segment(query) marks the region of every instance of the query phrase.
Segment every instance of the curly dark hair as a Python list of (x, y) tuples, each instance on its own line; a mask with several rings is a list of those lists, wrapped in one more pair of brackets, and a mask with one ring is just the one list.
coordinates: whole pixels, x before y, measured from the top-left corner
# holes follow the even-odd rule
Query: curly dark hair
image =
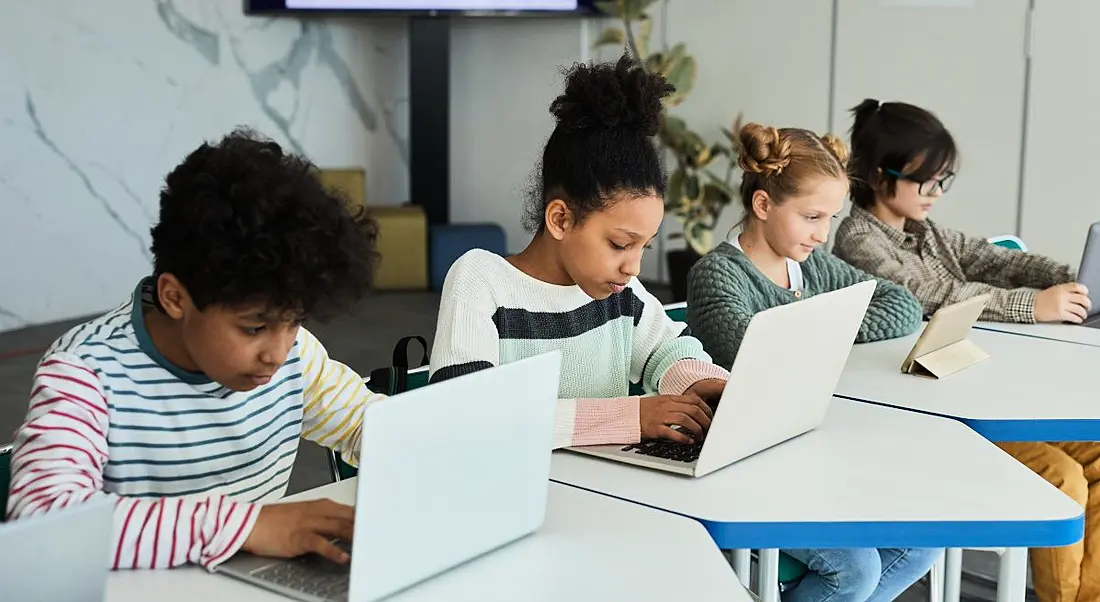
[(605, 207), (614, 195), (625, 192), (641, 196), (654, 193), (664, 196), (667, 180), (652, 139), (657, 134), (663, 109), (662, 99), (676, 90), (661, 75), (647, 73), (627, 54), (614, 63), (575, 64), (566, 73), (566, 90), (549, 105), (557, 123), (543, 151), (539, 181), (530, 192), (523, 222), (528, 230), (538, 233), (545, 229), (544, 215), (547, 204), (555, 198), (565, 201), (578, 220)]
[(285, 152), (278, 144), (248, 129), (238, 128), (215, 144), (204, 143), (167, 175), (160, 197), (160, 221), (151, 231), (155, 275), (173, 274), (186, 288), (199, 311), (212, 304), (231, 307), (259, 304), (276, 313), (323, 319), (351, 309), (370, 288), (375, 264), (376, 225), (363, 208), (350, 208), (346, 200), (322, 186), (316, 169), (306, 158)]

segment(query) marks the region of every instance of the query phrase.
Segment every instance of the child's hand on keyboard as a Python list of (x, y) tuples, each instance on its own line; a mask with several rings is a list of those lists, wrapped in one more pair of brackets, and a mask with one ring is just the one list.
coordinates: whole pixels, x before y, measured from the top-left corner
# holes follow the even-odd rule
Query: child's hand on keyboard
[[(710, 407), (697, 395), (691, 393), (684, 395), (660, 395), (641, 398), (639, 404), (641, 439), (666, 439), (686, 444), (692, 444), (695, 438), (700, 438), (709, 427), (713, 413)], [(682, 427), (679, 431), (672, 429), (673, 425)]]
[(354, 508), (328, 500), (266, 505), (261, 508), (256, 523), (241, 549), (254, 554), (262, 556), (288, 558), (314, 553), (341, 564), (349, 562), (349, 555), (331, 542), (334, 538), (351, 542), (354, 530)]
[(686, 393), (694, 393), (704, 400), (711, 408), (715, 408), (720, 400), (726, 385), (727, 381), (720, 379), (706, 379), (695, 382), (692, 386), (687, 389)]

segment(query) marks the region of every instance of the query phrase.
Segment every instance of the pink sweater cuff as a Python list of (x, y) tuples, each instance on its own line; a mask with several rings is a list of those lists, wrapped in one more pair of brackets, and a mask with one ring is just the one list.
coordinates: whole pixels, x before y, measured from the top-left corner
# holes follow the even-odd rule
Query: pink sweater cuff
[(696, 359), (686, 359), (675, 362), (665, 373), (658, 384), (658, 392), (662, 395), (682, 395), (690, 387), (699, 381), (709, 379), (728, 380), (730, 375), (728, 371), (712, 363)]
[(640, 442), (639, 396), (597, 399), (587, 398), (580, 398), (576, 400), (572, 446), (613, 444), (628, 444)]

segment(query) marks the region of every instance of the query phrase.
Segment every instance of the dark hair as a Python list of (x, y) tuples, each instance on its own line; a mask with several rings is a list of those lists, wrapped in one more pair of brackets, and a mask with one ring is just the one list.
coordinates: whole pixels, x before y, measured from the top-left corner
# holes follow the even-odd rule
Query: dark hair
[(557, 123), (543, 151), (539, 183), (529, 196), (524, 222), (527, 229), (537, 233), (543, 230), (546, 205), (554, 199), (563, 199), (579, 222), (593, 212), (603, 209), (616, 193), (626, 192), (642, 196), (650, 194), (665, 195), (667, 180), (652, 139), (657, 133), (662, 113), (662, 99), (676, 90), (661, 75), (647, 73), (625, 54), (617, 63), (577, 64), (567, 71), (565, 91), (552, 102), (550, 109)]
[(781, 203), (791, 196), (798, 194), (808, 180), (819, 177), (848, 178), (845, 165), (849, 153), (842, 140), (831, 134), (819, 135), (809, 130), (797, 128), (776, 128), (753, 123), (742, 125), (738, 121), (735, 126), (738, 163), (743, 171), (740, 192), (745, 213), (741, 224), (747, 223), (753, 217), (752, 198), (757, 190), (765, 191), (774, 202)]
[(213, 304), (234, 307), (257, 303), (271, 311), (303, 317), (325, 318), (349, 309), (370, 289), (375, 261), (376, 226), (361, 207), (351, 209), (344, 199), (324, 188), (313, 165), (305, 158), (287, 153), (277, 144), (246, 129), (237, 129), (215, 144), (204, 143), (167, 175), (160, 197), (160, 221), (151, 231), (155, 275), (172, 274), (186, 287), (198, 310)]
[(891, 170), (904, 173), (916, 182), (931, 179), (944, 170), (953, 170), (958, 160), (958, 152), (954, 139), (939, 119), (929, 111), (910, 104), (899, 102), (882, 103), (873, 99), (866, 99), (850, 111), (854, 116), (854, 123), (851, 129), (851, 156), (848, 169), (853, 178), (852, 191), (853, 202), (860, 207), (869, 208), (874, 204), (877, 189), (889, 196), (895, 194), (898, 177), (886, 171)]

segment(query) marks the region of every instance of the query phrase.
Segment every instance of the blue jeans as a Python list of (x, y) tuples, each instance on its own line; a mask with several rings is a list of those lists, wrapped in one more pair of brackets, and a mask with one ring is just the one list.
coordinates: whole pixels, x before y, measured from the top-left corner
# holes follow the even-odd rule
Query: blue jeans
[(893, 600), (928, 572), (944, 550), (923, 548), (901, 549), (854, 548), (850, 549), (804, 549), (782, 550), (788, 555), (807, 565), (809, 570), (795, 586), (782, 594), (782, 602), (887, 602)]

